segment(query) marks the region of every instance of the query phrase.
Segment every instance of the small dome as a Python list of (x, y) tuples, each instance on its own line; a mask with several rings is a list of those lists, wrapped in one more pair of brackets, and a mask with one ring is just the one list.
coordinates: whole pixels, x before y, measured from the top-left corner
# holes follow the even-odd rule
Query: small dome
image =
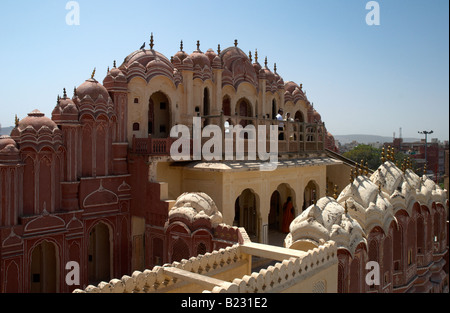
[(207, 194), (199, 192), (193, 192), (191, 193), (185, 193), (180, 196), (172, 208), (169, 213), (169, 217), (173, 218), (178, 216), (187, 219), (192, 222), (202, 218), (210, 220), (213, 227), (214, 227), (222, 223), (222, 216), (214, 202)]
[(262, 68), (262, 66), (258, 63), (253, 63), (252, 65), (256, 73), (259, 73)]
[(20, 120), (17, 128), (21, 131), (25, 130), (26, 128), (30, 127), (34, 128), (35, 131), (39, 131), (42, 127), (46, 127), (50, 129), (52, 131), (57, 127), (56, 123), (42, 113), (38, 110), (35, 110), (30, 113), (24, 119)]
[(183, 62), (183, 61), (187, 56), (188, 58), (188, 54), (184, 51), (179, 51), (174, 55), (174, 59), (177, 58), (181, 61), (179, 62)]
[(76, 89), (76, 93), (79, 99), (82, 100), (87, 96), (88, 96), (95, 102), (101, 95), (106, 103), (109, 99), (109, 95), (107, 89), (101, 84), (96, 80), (92, 78), (91, 78), (87, 80)]
[(208, 49), (206, 53), (205, 54), (208, 58), (210, 60), (210, 64), (213, 64), (214, 59), (218, 56), (217, 55), (213, 49)]
[(318, 112), (314, 110), (313, 117), (313, 122), (321, 122), (321, 116)]
[(0, 135), (0, 153), (7, 153), (14, 152), (18, 152), (18, 147), (16, 142), (10, 136), (6, 135), (2, 135), (1, 137)]
[(64, 97), (58, 100), (58, 104), (55, 107), (52, 113), (52, 120), (58, 123), (65, 121), (73, 121), (78, 119), (78, 117), (79, 111), (77, 106), (71, 99), (66, 96), (65, 91), (64, 92)]
[(191, 59), (193, 63), (193, 66), (195, 67), (198, 65), (202, 70), (205, 66), (210, 67), (211, 67), (211, 63), (209, 58), (204, 53), (199, 50), (195, 50), (190, 56)]
[(285, 83), (285, 90), (291, 93), (292, 93), (297, 89), (300, 87), (294, 82), (290, 81), (289, 81)]

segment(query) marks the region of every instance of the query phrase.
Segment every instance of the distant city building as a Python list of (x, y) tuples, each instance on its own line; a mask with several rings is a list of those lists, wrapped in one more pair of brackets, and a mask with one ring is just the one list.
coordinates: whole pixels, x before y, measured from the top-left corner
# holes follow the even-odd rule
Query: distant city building
[(449, 141), (440, 142), (438, 139), (433, 138), (427, 144), (427, 159), (425, 163), (425, 139), (418, 142), (404, 142), (402, 138), (394, 138), (393, 142), (384, 143), (384, 147), (390, 146), (394, 148), (396, 152), (402, 152), (410, 156), (416, 162), (417, 168), (416, 170), (423, 169), (426, 162), (427, 166), (427, 173), (429, 173), (433, 180), (437, 181), (441, 180), (445, 172), (445, 150), (448, 150), (449, 146)]

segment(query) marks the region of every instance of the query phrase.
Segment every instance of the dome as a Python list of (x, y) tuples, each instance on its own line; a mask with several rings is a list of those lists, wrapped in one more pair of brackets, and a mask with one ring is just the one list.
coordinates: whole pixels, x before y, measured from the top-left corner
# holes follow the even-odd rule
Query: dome
[(221, 58), (224, 70), (223, 77), (223, 86), (228, 84), (234, 86), (236, 89), (241, 82), (247, 82), (251, 84), (256, 87), (258, 84), (258, 79), (257, 74), (254, 67), (250, 61), (249, 57), (242, 50), (235, 46), (234, 47), (230, 47), (224, 50), (220, 54), (220, 58)]
[(171, 63), (169, 59), (168, 59), (162, 54), (154, 50), (139, 50), (134, 52), (125, 58), (124, 62), (120, 68), (124, 67), (122, 66), (128, 67), (135, 62), (136, 62), (140, 63), (143, 67), (147, 67), (147, 64), (156, 59), (159, 59), (168, 65), (172, 64)]
[(202, 70), (205, 66), (207, 67), (211, 67), (211, 63), (209, 58), (204, 53), (199, 50), (196, 50), (189, 56), (191, 59), (193, 63), (194, 68), (198, 65)]
[(17, 144), (10, 136), (6, 135), (2, 135), (1, 137), (0, 135), (0, 154), (14, 152), (18, 152), (18, 149)]
[(315, 110), (314, 109), (313, 118), (313, 122), (321, 122), (321, 115)]
[(87, 80), (76, 89), (76, 93), (79, 99), (82, 100), (87, 96), (89, 96), (95, 103), (101, 95), (105, 102), (107, 102), (109, 98), (109, 94), (106, 88), (96, 80), (93, 78), (91, 78)]
[(18, 127), (17, 127), (19, 131), (22, 131), (29, 127), (32, 127), (36, 132), (40, 130), (41, 128), (45, 127), (52, 131), (57, 128), (57, 124), (38, 110), (35, 110), (28, 114), (28, 116), (23, 119), (19, 121)]
[(110, 90), (119, 87), (126, 88), (127, 83), (128, 83), (127, 79), (124, 73), (119, 69), (115, 66), (115, 60), (114, 63), (114, 67), (109, 71), (107, 75), (103, 81), (103, 86), (108, 90)]
[(181, 61), (179, 62), (183, 62), (183, 61), (187, 56), (188, 58), (188, 54), (184, 51), (178, 51), (174, 56), (174, 58), (177, 58)]
[(64, 94), (63, 98), (58, 98), (58, 102), (54, 109), (52, 113), (52, 120), (58, 123), (65, 121), (72, 121), (78, 120), (78, 115), (79, 111), (77, 106), (76, 105), (72, 100), (73, 99), (68, 98), (64, 88)]
[(213, 49), (208, 49), (206, 53), (205, 54), (208, 58), (210, 62), (211, 66), (213, 64), (214, 60), (217, 56), (217, 55)]
[(207, 194), (199, 192), (194, 193), (185, 193), (180, 196), (172, 208), (169, 213), (169, 218), (180, 217), (188, 220), (192, 222), (202, 218), (210, 220), (212, 225), (214, 227), (222, 223), (222, 216), (214, 202)]
[[(119, 68), (126, 76), (128, 81), (135, 77), (140, 77), (149, 82), (153, 77), (160, 76), (165, 76), (176, 83), (174, 80), (174, 66), (171, 61), (162, 54), (152, 49), (150, 50), (139, 50), (134, 52), (125, 58), (124, 63)], [(174, 58), (174, 63), (175, 63), (179, 60)]]
[(291, 93), (292, 93), (297, 89), (300, 87), (294, 82), (290, 81), (289, 81), (285, 83), (285, 90)]
[(289, 248), (298, 242), (307, 241), (312, 242), (318, 246), (321, 240), (332, 240), (336, 242), (339, 248), (343, 248), (348, 250), (353, 255), (360, 243), (367, 244), (365, 237), (364, 231), (358, 222), (349, 215), (347, 210), (331, 197), (327, 197), (319, 199), (317, 204), (309, 207), (293, 220), (290, 226), (290, 232), (285, 241), (285, 246)]

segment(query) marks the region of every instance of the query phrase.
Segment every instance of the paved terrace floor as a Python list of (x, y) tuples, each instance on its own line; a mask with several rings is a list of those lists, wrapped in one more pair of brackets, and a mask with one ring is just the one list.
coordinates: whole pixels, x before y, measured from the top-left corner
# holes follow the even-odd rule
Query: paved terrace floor
[[(278, 261), (270, 259), (260, 258), (262, 257), (253, 256), (252, 259), (252, 271), (255, 272), (259, 272), (261, 269), (266, 268), (271, 265), (275, 265)], [(286, 237), (288, 235), (281, 232), (273, 230), (269, 230), (269, 235), (268, 233), (269, 241), (269, 245), (284, 247), (284, 240)]]

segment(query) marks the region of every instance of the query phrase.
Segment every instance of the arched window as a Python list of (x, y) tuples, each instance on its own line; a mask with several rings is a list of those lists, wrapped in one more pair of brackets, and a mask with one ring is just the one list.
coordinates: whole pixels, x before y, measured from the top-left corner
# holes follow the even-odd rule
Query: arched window
[(207, 249), (206, 245), (202, 242), (203, 243), (199, 243), (197, 247), (197, 255), (205, 255), (207, 251)]
[(190, 255), (189, 247), (183, 239), (179, 238), (174, 244), (172, 250), (172, 262), (174, 261), (178, 261), (178, 262), (184, 259), (189, 259)]
[(208, 88), (204, 88), (203, 105), (203, 115), (205, 116), (210, 115), (210, 101), (209, 92)]
[(30, 291), (33, 293), (53, 293), (57, 292), (57, 274), (58, 262), (55, 244), (44, 240), (43, 242), (34, 248), (32, 252), (30, 269), (31, 277), (31, 285)]
[(273, 99), (272, 104), (272, 119), (275, 120), (276, 118), (277, 112), (276, 101), (277, 100)]
[(168, 137), (170, 128), (170, 110), (168, 97), (164, 93), (160, 92), (156, 92), (151, 96), (149, 100), (148, 123), (148, 134), (150, 134), (155, 138), (164, 138)]
[(110, 232), (109, 227), (105, 224), (100, 222), (90, 231), (89, 235), (88, 258), (88, 267), (89, 283), (94, 285), (102, 281), (109, 281), (111, 278), (111, 251)]

